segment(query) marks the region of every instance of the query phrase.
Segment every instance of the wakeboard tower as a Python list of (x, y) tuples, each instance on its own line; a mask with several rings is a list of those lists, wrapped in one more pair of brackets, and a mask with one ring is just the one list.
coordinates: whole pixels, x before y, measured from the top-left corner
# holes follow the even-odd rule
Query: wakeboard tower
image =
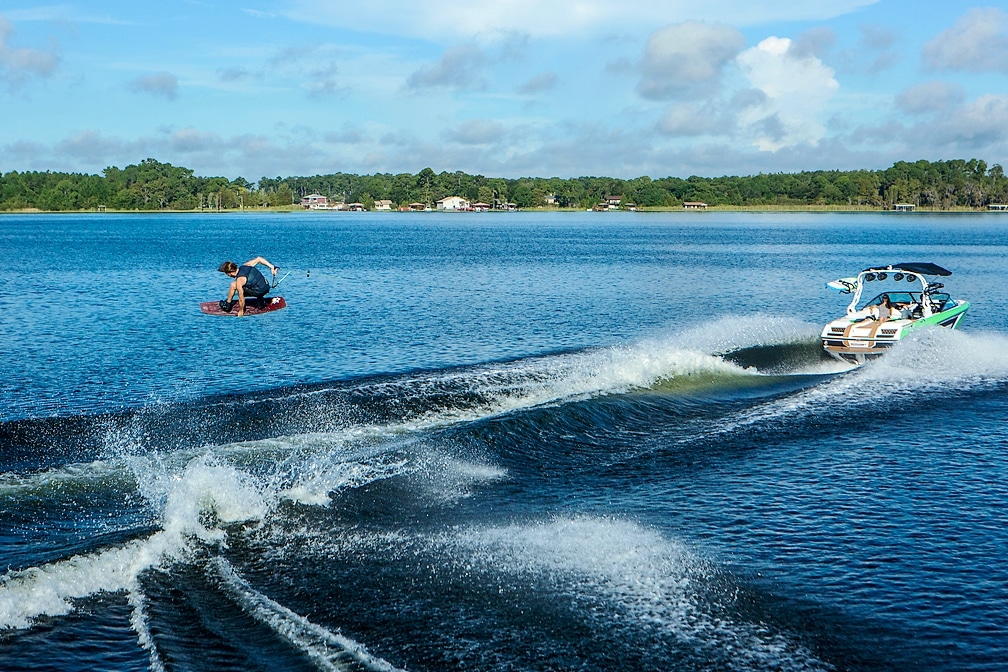
[[(970, 306), (968, 301), (953, 298), (943, 290), (944, 285), (927, 277), (948, 277), (951, 272), (933, 263), (914, 262), (865, 269), (856, 276), (832, 281), (825, 285), (829, 288), (852, 296), (845, 315), (826, 324), (821, 335), (824, 350), (838, 360), (856, 365), (879, 356), (913, 330), (926, 326), (957, 327)], [(878, 317), (885, 295), (891, 303), (891, 314), (886, 320)], [(883, 290), (861, 304), (861, 295), (869, 284), (873, 290)]]

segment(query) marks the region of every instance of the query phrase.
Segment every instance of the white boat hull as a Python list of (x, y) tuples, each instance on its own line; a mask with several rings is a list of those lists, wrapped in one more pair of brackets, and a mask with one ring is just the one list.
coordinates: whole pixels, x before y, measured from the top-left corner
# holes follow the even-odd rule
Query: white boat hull
[(913, 319), (892, 319), (882, 322), (856, 315), (845, 316), (829, 323), (824, 327), (821, 336), (825, 351), (838, 360), (852, 364), (862, 364), (866, 361), (880, 356), (914, 329), (926, 326), (939, 326), (953, 329), (958, 326), (970, 304), (964, 301), (958, 301), (944, 310), (925, 318)]

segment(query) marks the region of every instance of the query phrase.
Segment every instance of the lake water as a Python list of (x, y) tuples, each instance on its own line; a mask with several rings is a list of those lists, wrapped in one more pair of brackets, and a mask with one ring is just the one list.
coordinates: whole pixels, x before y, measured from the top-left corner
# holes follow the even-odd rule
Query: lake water
[[(1008, 215), (675, 213), (7, 215), (0, 217), (0, 561), (0, 670), (1003, 670), (1008, 658)], [(959, 331), (927, 330), (857, 370), (823, 359), (817, 339), (822, 324), (843, 312), (846, 301), (823, 284), (875, 264), (934, 262), (954, 271), (945, 288), (973, 304)], [(200, 314), (198, 302), (223, 298), (227, 284), (217, 265), (261, 255), (280, 267), (286, 310), (241, 320)]]

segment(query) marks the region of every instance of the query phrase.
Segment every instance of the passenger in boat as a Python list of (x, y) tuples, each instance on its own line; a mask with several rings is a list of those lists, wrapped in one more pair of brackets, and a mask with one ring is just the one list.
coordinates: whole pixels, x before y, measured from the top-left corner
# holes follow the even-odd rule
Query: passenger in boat
[[(888, 294), (883, 294), (882, 297), (881, 303), (874, 306), (870, 307), (870, 316), (874, 319), (880, 322), (885, 322), (892, 318), (894, 313), (894, 308), (891, 302)], [(895, 316), (899, 316), (898, 311)]]

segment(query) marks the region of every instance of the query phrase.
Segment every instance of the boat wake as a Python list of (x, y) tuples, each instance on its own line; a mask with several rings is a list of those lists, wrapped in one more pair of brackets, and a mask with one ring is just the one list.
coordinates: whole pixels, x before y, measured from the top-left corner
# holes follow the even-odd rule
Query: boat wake
[(925, 400), (935, 400), (1004, 388), (1008, 381), (1008, 338), (1000, 334), (966, 332), (932, 328), (912, 333), (895, 345), (882, 357), (858, 367), (847, 368), (843, 375), (833, 376), (794, 394), (770, 400), (747, 409), (713, 430), (718, 433), (728, 433), (766, 425), (776, 429), (785, 424), (803, 425), (813, 420), (819, 424), (830, 422), (839, 424), (892, 414)]
[[(651, 397), (668, 400), (747, 387), (761, 390), (705, 428), (700, 441), (758, 426), (854, 416), (882, 406), (897, 406), (931, 394), (970, 393), (1008, 383), (1008, 337), (933, 329), (912, 334), (880, 359), (853, 370), (818, 356), (817, 327), (796, 321), (753, 318), (720, 321), (692, 331), (622, 346), (472, 367), (279, 391), (273, 397), (209, 399), (204, 406), (179, 405), (94, 423), (103, 440), (100, 459), (0, 475), (0, 500), (13, 509), (27, 501), (48, 500), (54, 509), (88, 501), (95, 489), (135, 510), (132, 519), (148, 521), (154, 533), (115, 531), (134, 538), (117, 542), (95, 533), (92, 548), (43, 563), (45, 539), (30, 543), (0, 580), (0, 628), (25, 631), (45, 618), (70, 614), (79, 600), (102, 593), (124, 595), (134, 611), (132, 625), (155, 668), (161, 665), (142, 577), (178, 564), (206, 564), (231, 600), (317, 664), (332, 669), (396, 670), (353, 640), (309, 620), (259, 591), (226, 560), (233, 544), (268, 532), (274, 535), (262, 548), (285, 548), (295, 538), (311, 535), (312, 515), (329, 516), (341, 493), (369, 493), (387, 482), (408, 481), (414, 496), (430, 505), (449, 507), (510, 476), (480, 444), (488, 423), (550, 409), (566, 410), (595, 400)], [(408, 542), (449, 574), (517, 586), (530, 579), (552, 589), (586, 618), (605, 618), (608, 629), (653, 630), (652, 643), (672, 641), (697, 662), (740, 650), (749, 657), (742, 669), (829, 669), (798, 643), (734, 613), (726, 594), (707, 595), (717, 571), (675, 541), (631, 522), (586, 516), (507, 524), (466, 524), (447, 529), (417, 531), (398, 518), (382, 518), (394, 505), (359, 510), (350, 527), (364, 530), (365, 546)], [(249, 436), (227, 441), (206, 441), (218, 435), (192, 419), (220, 409)], [(196, 431), (184, 439), (151, 439), (166, 426)], [(354, 544), (363, 538), (350, 534), (326, 544)], [(71, 441), (79, 426), (72, 423), (61, 441)], [(268, 416), (279, 408), (287, 414), (275, 423)], [(96, 519), (92, 532), (107, 532)]]

